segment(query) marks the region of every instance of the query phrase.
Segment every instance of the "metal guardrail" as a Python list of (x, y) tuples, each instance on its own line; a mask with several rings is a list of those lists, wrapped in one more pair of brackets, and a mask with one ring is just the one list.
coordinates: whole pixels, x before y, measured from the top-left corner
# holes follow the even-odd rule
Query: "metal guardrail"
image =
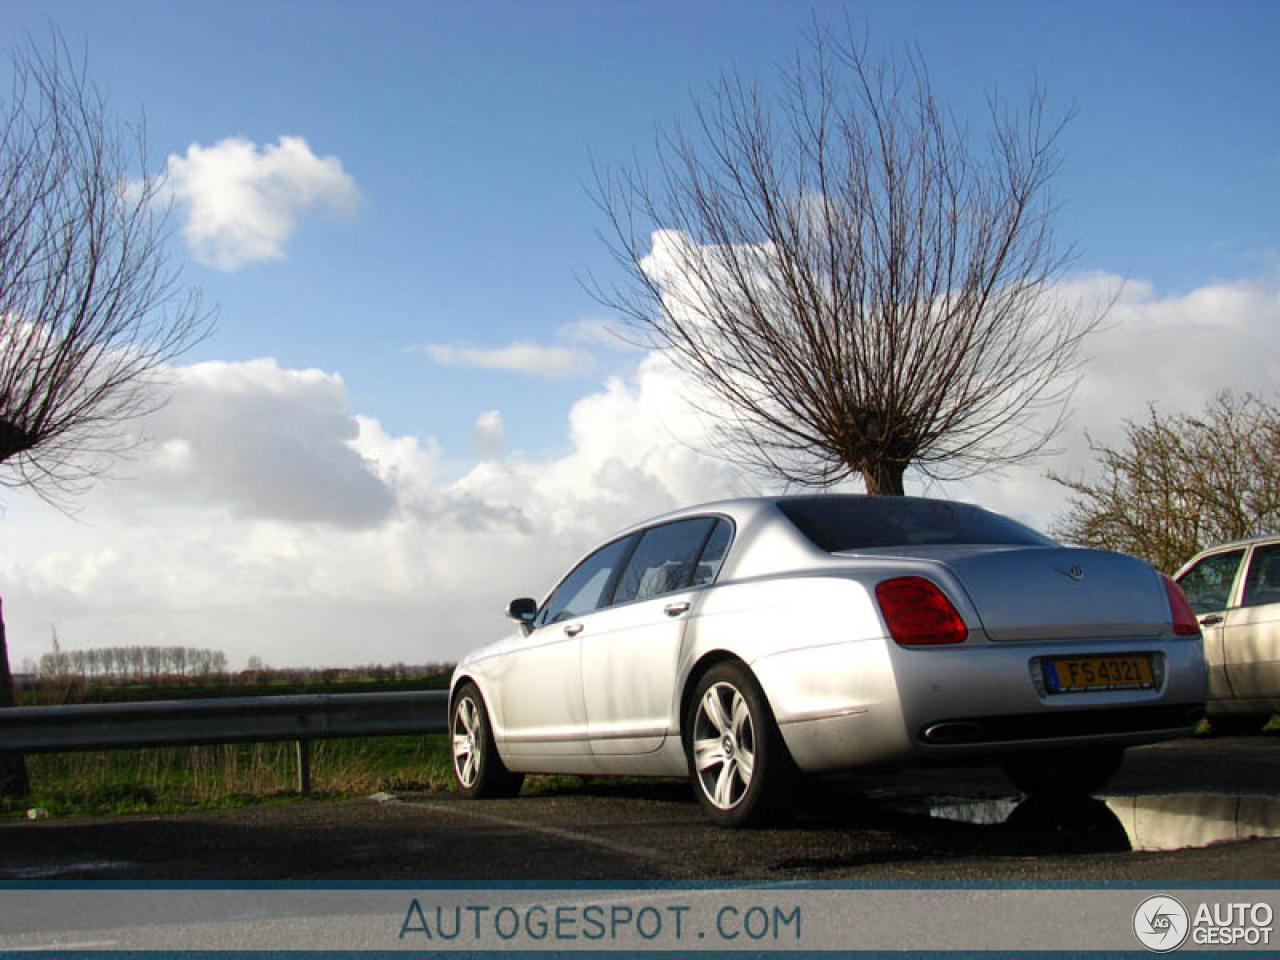
[(322, 739), (447, 732), (447, 691), (410, 691), (402, 692), (355, 694), (316, 694), (10, 708), (0, 709), (0, 751), (29, 753), (249, 742), (298, 741), (299, 792), (310, 791), (309, 742)]
[(403, 692), (356, 694), (316, 694), (10, 708), (0, 710), (0, 751), (51, 752), (149, 746), (171, 746), (303, 739), (307, 740), (401, 734), (444, 733), (447, 729), (447, 691), (409, 691)]

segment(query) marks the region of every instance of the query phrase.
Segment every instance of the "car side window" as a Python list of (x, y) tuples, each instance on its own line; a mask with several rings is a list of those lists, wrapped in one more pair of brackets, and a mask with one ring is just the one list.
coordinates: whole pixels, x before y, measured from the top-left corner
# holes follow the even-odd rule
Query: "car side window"
[(1276, 603), (1280, 603), (1280, 544), (1256, 547), (1253, 553), (1245, 580), (1243, 606), (1253, 606)]
[(726, 556), (733, 532), (732, 524), (723, 519), (717, 519), (715, 527), (705, 544), (695, 569), (693, 585), (698, 586), (713, 582), (718, 574)]
[(1203, 559), (1183, 574), (1178, 583), (1196, 613), (1207, 613), (1226, 609), (1237, 570), (1244, 555), (1244, 549), (1239, 549), (1211, 555)]
[(537, 619), (538, 626), (580, 617), (607, 605), (612, 592), (618, 570), (630, 554), (637, 537), (633, 535), (609, 544), (587, 557), (564, 579), (544, 606)]
[(646, 530), (618, 584), (614, 602), (621, 603), (644, 600), (690, 586), (693, 581), (697, 560), (716, 519), (703, 517), (674, 522)]

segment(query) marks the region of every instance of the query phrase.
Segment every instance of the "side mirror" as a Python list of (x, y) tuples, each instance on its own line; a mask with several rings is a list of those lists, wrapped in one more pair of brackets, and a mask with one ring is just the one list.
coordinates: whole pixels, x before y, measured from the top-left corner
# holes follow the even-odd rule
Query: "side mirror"
[(512, 600), (508, 606), (506, 616), (525, 625), (531, 625), (537, 614), (537, 601), (528, 597)]

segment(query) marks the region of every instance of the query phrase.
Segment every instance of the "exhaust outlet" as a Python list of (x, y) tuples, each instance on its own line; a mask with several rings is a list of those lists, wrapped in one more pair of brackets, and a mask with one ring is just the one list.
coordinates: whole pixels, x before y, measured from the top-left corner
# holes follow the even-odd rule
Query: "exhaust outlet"
[(921, 737), (926, 743), (941, 744), (959, 744), (975, 742), (981, 739), (982, 733), (982, 728), (977, 722), (957, 721), (952, 721), (935, 724), (925, 729)]

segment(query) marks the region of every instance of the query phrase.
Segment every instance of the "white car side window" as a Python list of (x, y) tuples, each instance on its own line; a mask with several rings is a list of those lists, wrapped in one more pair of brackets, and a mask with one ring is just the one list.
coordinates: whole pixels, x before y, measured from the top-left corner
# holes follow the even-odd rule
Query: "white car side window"
[(1244, 555), (1244, 549), (1216, 554), (1206, 557), (1185, 573), (1179, 580), (1179, 584), (1196, 614), (1226, 610), (1238, 567)]

